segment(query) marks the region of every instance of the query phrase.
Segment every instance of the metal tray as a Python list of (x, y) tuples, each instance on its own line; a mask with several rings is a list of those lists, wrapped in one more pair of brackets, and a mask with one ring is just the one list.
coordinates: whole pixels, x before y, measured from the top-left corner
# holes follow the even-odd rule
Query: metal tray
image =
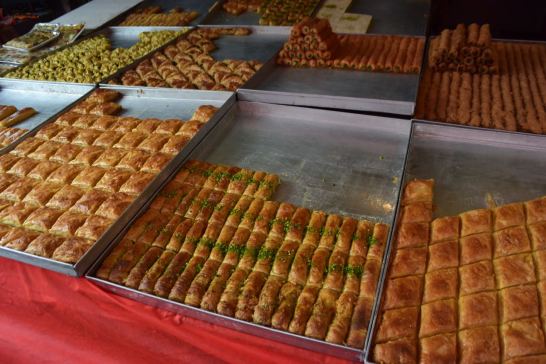
[(223, 0), (217, 0), (209, 9), (209, 14), (203, 19), (202, 24), (213, 25), (228, 25), (232, 26), (245, 25), (259, 25), (260, 15), (256, 12), (246, 12), (239, 15), (233, 15), (223, 10), (222, 5), (225, 1)]
[(105, 0), (94, 0), (77, 8), (62, 16), (51, 21), (53, 23), (70, 24), (82, 22), (86, 23), (86, 29), (96, 29), (102, 26), (128, 11), (143, 1), (144, 0), (125, 0), (121, 1)]
[[(222, 163), (279, 174), (282, 182), (275, 196), (276, 200), (286, 201), (313, 209), (321, 209), (331, 213), (338, 213), (392, 224), (411, 127), (409, 122), (402, 120), (276, 105), (242, 102), (237, 102), (199, 146), (191, 154), (190, 158), (216, 163)], [(89, 279), (110, 291), (155, 306), (259, 336), (331, 355), (354, 360), (360, 360), (363, 351), (305, 337), (227, 317), (157, 297), (94, 277), (96, 271), (110, 251), (105, 251), (101, 258), (96, 262), (87, 275)], [(113, 249), (123, 236), (122, 232), (108, 249)], [(152, 199), (139, 212), (144, 212)]]
[[(0, 255), (37, 266), (73, 276), (82, 276), (116, 237), (132, 220), (145, 203), (150, 200), (183, 164), (193, 150), (218, 122), (235, 101), (235, 94), (227, 92), (203, 92), (194, 90), (182, 92), (176, 92), (161, 90), (143, 91), (111, 86), (106, 88), (117, 90), (124, 95), (120, 102), (123, 108), (122, 115), (128, 115), (142, 118), (153, 117), (162, 119), (177, 118), (186, 120), (190, 119), (193, 112), (199, 105), (208, 104), (220, 107), (218, 111), (208, 123), (203, 126), (178, 155), (174, 157), (164, 169), (158, 174), (141, 194), (127, 208), (121, 215), (105, 232), (97, 241), (81, 258), (76, 264), (72, 265), (14, 250), (0, 246)], [(33, 135), (40, 129), (37, 128), (25, 135)], [(55, 121), (52, 117), (49, 122)], [(154, 107), (150, 108), (151, 103)], [(10, 149), (13, 149), (13, 143)]]
[[(422, 80), (425, 70), (429, 67), (428, 60), (429, 48), (433, 37), (437, 37), (438, 34), (434, 35), (430, 35), (427, 39), (422, 62), (418, 89), (415, 98), (415, 105), (417, 101), (421, 87), (424, 87)], [(438, 125), (452, 126), (477, 130), (487, 130), (489, 128), (473, 126), (445, 121), (422, 119), (413, 119), (422, 123), (426, 123)], [(498, 42), (530, 44), (537, 44), (546, 45), (545, 41), (526, 40), (516, 39), (494, 38), (491, 41), (498, 43)], [(512, 134), (518, 134), (538, 136), (546, 137), (546, 133), (542, 134), (538, 134), (521, 131), (511, 131), (493, 128), (496, 132)]]
[[(536, 172), (546, 170), (546, 145), (544, 137), (533, 135), (512, 133), (447, 125), (437, 125), (414, 121), (403, 183), (415, 178), (424, 179), (434, 178), (435, 182), (434, 201), (434, 217), (455, 215), (469, 210), (488, 207), (488, 201), (493, 201), (498, 205), (528, 200), (546, 195), (546, 174)], [(380, 304), (376, 300), (366, 345), (366, 362), (371, 364), (373, 351), (372, 344), (375, 336)], [(381, 297), (389, 265), (390, 247), (388, 245), (376, 297)]]
[[(22, 140), (25, 136), (70, 106), (93, 89), (93, 85), (29, 81), (23, 80), (0, 80), (0, 104), (5, 105), (12, 105), (20, 109), (24, 107), (33, 107), (38, 113), (26, 120), (12, 127), (28, 129), (29, 131), (20, 138), (18, 140)], [(10, 145), (0, 149), (0, 154), (19, 143), (16, 141)]]
[(91, 36), (104, 35), (109, 39), (113, 48), (128, 48), (135, 44), (139, 41), (139, 34), (146, 32), (165, 31), (163, 30), (176, 31), (182, 31), (189, 28), (187, 27), (182, 27), (150, 26), (112, 26), (95, 33)]
[[(51, 32), (52, 33), (52, 37), (32, 47), (28, 48), (21, 48), (14, 46), (7, 45), (7, 43), (2, 46), (2, 47), (6, 49), (19, 51), (26, 52), (31, 52), (36, 50), (52, 42), (57, 39), (61, 35), (60, 31), (56, 30)], [(30, 33), (37, 30), (37, 26), (44, 23), (38, 23), (27, 33), (25, 35)]]
[[(252, 26), (247, 28), (251, 29), (252, 33), (247, 36), (233, 36), (227, 35), (214, 40), (217, 48), (210, 54), (216, 59), (258, 60), (265, 63), (270, 61), (288, 38), (290, 30), (286, 27)], [(146, 56), (137, 60), (129, 65), (119, 70), (114, 74), (103, 80), (100, 84), (105, 84), (112, 79), (121, 77), (122, 74), (128, 70), (133, 69), (143, 60), (152, 56), (154, 51)], [(158, 88), (147, 86), (124, 86), (137, 89), (165, 89), (172, 90), (172, 88)], [(137, 27), (111, 27), (117, 29), (132, 29)], [(197, 28), (214, 28), (219, 26), (200, 26)], [(259, 70), (248, 82), (260, 72)], [(152, 30), (160, 27), (151, 27)], [(166, 45), (158, 49), (163, 49)]]
[(261, 68), (256, 74), (238, 93), (240, 100), (300, 106), (306, 106), (382, 113), (408, 116), (413, 114), (419, 81), (419, 74), (404, 74), (320, 68), (303, 68), (291, 67), (276, 65), (276, 57)]
[[(146, 1), (137, 7), (139, 8), (143, 8), (151, 6), (160, 6), (163, 11), (168, 11), (172, 9), (177, 7), (181, 8), (185, 11), (197, 11), (199, 14), (197, 18), (192, 21), (189, 25), (196, 25), (201, 24), (204, 19), (209, 15), (209, 10), (216, 2), (216, 0), (152, 0), (150, 1)], [(118, 23), (118, 24), (122, 22), (126, 17), (122, 17)], [(130, 11), (127, 15), (130, 15)]]
[[(167, 30), (176, 31), (183, 31), (189, 29), (189, 27), (108, 27), (101, 30), (89, 34), (71, 43), (66, 44), (51, 52), (39, 56), (27, 63), (21, 65), (16, 68), (20, 68), (44, 58), (50, 55), (51, 53), (61, 51), (68, 47), (70, 47), (88, 39), (101, 35), (105, 36), (110, 42), (112, 48), (128, 48), (135, 44), (139, 41), (139, 35), (143, 32), (150, 32)], [(129, 64), (137, 63), (159, 49), (161, 49), (174, 41), (179, 37), (177, 37), (153, 50)], [(12, 79), (3, 75), (0, 79)], [(25, 81), (40, 82), (37, 80), (27, 80)], [(128, 66), (126, 66), (120, 69), (124, 69)], [(65, 83), (60, 81), (57, 83)], [(111, 75), (106, 78), (109, 79)]]

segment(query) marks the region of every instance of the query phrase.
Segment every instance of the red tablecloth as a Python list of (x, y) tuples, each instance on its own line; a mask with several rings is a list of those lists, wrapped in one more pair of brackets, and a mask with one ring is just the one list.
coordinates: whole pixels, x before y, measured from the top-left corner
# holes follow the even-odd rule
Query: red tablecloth
[(77, 362), (82, 363), (167, 363), (182, 362), (203, 363), (219, 362), (242, 363), (286, 363), (305, 362), (344, 363), (342, 360), (249, 335), (155, 308), (106, 292), (85, 279), (77, 279), (6, 259), (0, 257), (0, 363), (18, 363), (22, 362), (57, 363)]

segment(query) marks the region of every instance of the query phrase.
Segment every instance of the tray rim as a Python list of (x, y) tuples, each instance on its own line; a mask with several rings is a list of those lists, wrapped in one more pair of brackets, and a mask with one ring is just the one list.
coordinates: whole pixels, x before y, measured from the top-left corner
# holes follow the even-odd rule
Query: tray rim
[[(362, 361), (365, 356), (366, 344), (361, 350), (342, 345), (335, 344), (302, 336), (225, 316), (149, 294), (114, 283), (94, 276), (99, 267), (116, 245), (120, 242), (129, 226), (129, 223), (112, 241), (108, 248), (104, 249), (100, 255), (86, 273), (85, 277), (102, 288), (119, 295), (150, 305), (192, 317), (264, 338), (278, 341), (288, 344), (342, 358)], [(380, 130), (396, 135), (408, 134), (403, 156), (405, 165), (411, 130), (411, 125), (405, 132), (389, 125), (387, 119), (393, 119), (402, 126), (407, 126), (406, 121), (399, 118), (376, 116), (302, 107), (262, 103), (257, 103), (264, 108), (263, 112), (267, 113), (272, 109), (280, 110), (281, 117), (287, 117), (291, 110), (297, 109), (298, 113), (306, 113), (310, 119), (318, 113), (329, 115), (342, 115), (349, 119), (345, 122), (357, 123), (359, 118), (371, 119), (369, 129)], [(222, 119), (229, 118), (240, 104), (250, 106), (256, 103), (242, 101), (232, 104), (228, 111), (223, 115)], [(153, 200), (152, 196), (147, 203), (135, 214), (134, 219), (144, 213)], [(389, 229), (384, 256), (384, 259), (394, 230), (388, 223)], [(214, 128), (220, 128), (230, 120), (215, 124)], [(200, 146), (207, 143), (207, 136), (200, 142)], [(391, 214), (393, 223), (396, 218), (395, 210)], [(396, 195), (396, 200), (398, 201), (402, 183)], [(401, 180), (405, 172), (401, 168)]]

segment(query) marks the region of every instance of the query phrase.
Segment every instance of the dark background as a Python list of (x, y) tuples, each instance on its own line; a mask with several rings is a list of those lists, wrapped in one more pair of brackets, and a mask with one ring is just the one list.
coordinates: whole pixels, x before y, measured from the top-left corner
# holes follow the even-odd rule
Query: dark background
[(473, 22), (480, 24), (489, 23), (493, 37), (498, 38), (513, 39), (546, 40), (546, 0), (432, 0), (429, 24), (429, 30), (431, 35), (439, 34), (445, 28), (454, 29), (458, 23), (469, 24)]

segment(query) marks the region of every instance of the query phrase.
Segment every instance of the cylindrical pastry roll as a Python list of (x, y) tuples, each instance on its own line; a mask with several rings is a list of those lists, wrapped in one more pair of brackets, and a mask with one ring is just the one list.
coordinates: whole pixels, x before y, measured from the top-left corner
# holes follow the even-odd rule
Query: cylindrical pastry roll
[(480, 28), (479, 34), (477, 42), (479, 46), (484, 47), (489, 47), (491, 44), (491, 40), (490, 25), (488, 24), (483, 24)]
[(136, 242), (131, 249), (129, 249), (121, 256), (113, 267), (109, 275), (108, 279), (109, 281), (121, 284), (125, 281), (131, 270), (145, 253), (148, 249), (149, 245), (138, 242)]
[(185, 269), (188, 262), (191, 257), (187, 252), (182, 252), (175, 255), (163, 273), (157, 281), (154, 288), (154, 294), (155, 294), (161, 297), (167, 297), (175, 283), (180, 273)]
[(360, 297), (354, 307), (352, 316), (350, 324), (349, 333), (346, 342), (350, 347), (361, 349), (364, 347), (364, 343), (367, 333), (367, 329), (370, 319), (372, 309), (373, 305), (373, 298)]
[(438, 50), (441, 56), (447, 55), (449, 51), (450, 47), (451, 32), (449, 29), (445, 29), (441, 32), (440, 37), (439, 49)]
[(492, 102), (491, 111), (493, 126), (498, 129), (506, 129), (504, 123), (504, 116), (502, 99), (501, 92), (500, 78), (499, 75), (491, 75), (491, 86)]
[(479, 29), (480, 29), (479, 25), (475, 23), (471, 23), (467, 28), (467, 39), (466, 41), (468, 45), (474, 46), (478, 44), (479, 33)]
[[(440, 37), (436, 36), (437, 37), (432, 37), (430, 42), (429, 49), (428, 60), (428, 64), (432, 69), (437, 70), (437, 68), (438, 64), (442, 63), (441, 55), (440, 54), (439, 49)], [(410, 39), (410, 43), (411, 45), (412, 38), (407, 38)], [(406, 62), (403, 63), (406, 64)], [(414, 46), (415, 48), (415, 43)], [(409, 51), (409, 46), (408, 49)], [(408, 55), (409, 57), (409, 52)]]
[(254, 195), (254, 197), (263, 199), (268, 200), (273, 194), (277, 188), (280, 183), (280, 180), (278, 176), (273, 174), (267, 174), (260, 182), (257, 190)]
[(345, 273), (345, 264), (347, 260), (347, 254), (339, 250), (335, 249), (330, 256), (328, 265), (327, 270), (327, 274), (324, 283), (323, 287), (330, 289), (334, 291), (341, 292), (344, 283)]
[(308, 273), (311, 265), (311, 261), (313, 254), (315, 250), (315, 246), (310, 244), (304, 243), (299, 248), (295, 255), (294, 260), (290, 269), (290, 272), (288, 276), (288, 280), (294, 284), (303, 286), (307, 280)]
[(112, 269), (116, 264), (118, 260), (127, 250), (132, 248), (134, 242), (127, 239), (123, 239), (112, 251), (109, 255), (103, 262), (101, 266), (97, 272), (97, 277), (103, 279), (108, 279), (109, 276)]
[(459, 103), (457, 113), (457, 122), (464, 124), (469, 124), (471, 116), (471, 111), (472, 89), (472, 76), (468, 73), (462, 73), (462, 79), (461, 86), (459, 94)]
[(492, 126), (491, 111), (491, 105), (490, 82), (490, 77), (487, 73), (481, 76), (480, 95), (481, 105), (480, 109), (481, 113), (481, 126), (488, 128)]
[(323, 340), (334, 317), (336, 308), (336, 302), (340, 293), (326, 288), (322, 288), (319, 293), (317, 300), (313, 307), (312, 313), (306, 326), (305, 332), (305, 336)]
[(231, 275), (235, 270), (235, 267), (231, 265), (226, 263), (222, 263), (218, 269), (216, 275), (213, 279), (204, 295), (203, 296), (200, 307), (209, 311), (215, 312), (220, 299), (223, 292), (226, 287), (226, 284)]
[(387, 57), (391, 50), (393, 46), (394, 36), (389, 35), (384, 38), (383, 41), (385, 45), (377, 61), (376, 66), (376, 70), (381, 71), (385, 70), (385, 66)]
[(171, 250), (174, 252), (178, 252), (184, 242), (187, 233), (193, 225), (193, 221), (189, 219), (183, 219), (175, 228), (171, 237), (166, 247), (167, 250)]
[(407, 53), (411, 39), (410, 37), (401, 37), (400, 44), (398, 48), (397, 49), (396, 56), (393, 63), (393, 71), (398, 73), (403, 71), (403, 67), (406, 59), (407, 57)]
[(244, 168), (232, 176), (231, 181), (227, 188), (227, 193), (239, 195), (243, 194), (249, 182), (252, 177), (253, 171)]
[(206, 228), (207, 223), (201, 220), (194, 223), (188, 231), (185, 237), (184, 242), (181, 247), (180, 252), (186, 252), (192, 256), (198, 243)]
[(466, 29), (464, 24), (458, 24), (453, 32), (452, 31), (449, 52), (449, 56), (452, 60), (456, 60), (458, 57), (460, 49), (466, 39)]
[(18, 109), (14, 106), (8, 105), (1, 105), (0, 108), (0, 121), (5, 119), (16, 112), (17, 110)]
[(525, 71), (531, 94), (531, 99), (529, 103), (530, 107), (532, 106), (536, 113), (536, 117), (538, 120), (538, 124), (533, 132), (538, 133), (546, 132), (546, 114), (540, 92), (538, 82), (538, 70), (533, 70), (533, 66), (531, 56), (527, 50), (530, 47), (535, 45), (523, 45), (519, 45), (519, 56), (523, 62), (523, 67)]
[(172, 217), (165, 227), (160, 231), (158, 235), (153, 242), (152, 245), (163, 249), (167, 246), (171, 239), (176, 229), (181, 222), (182, 221), (182, 217), (173, 213)]
[(168, 297), (171, 301), (172, 300), (183, 303), (185, 299), (188, 290), (193, 280), (196, 275), (202, 268), (205, 260), (201, 257), (192, 257), (188, 262), (187, 266), (177, 279)]
[(383, 52), (383, 50), (385, 47), (385, 40), (382, 38), (377, 38), (376, 44), (371, 54), (366, 67), (368, 70), (373, 71), (377, 69), (377, 65), (380, 57)]
[(424, 39), (418, 39), (417, 42), (417, 47), (411, 62), (410, 72), (415, 73), (419, 73), (421, 67), (422, 59), (424, 52), (424, 47), (425, 43)]
[(323, 281), (325, 272), (327, 268), (330, 255), (330, 250), (324, 248), (319, 247), (315, 251), (311, 260), (311, 266), (309, 272), (308, 280), (307, 284), (314, 286), (322, 286)]
[(336, 237), (336, 242), (334, 248), (336, 250), (343, 252), (344, 254), (348, 254), (357, 228), (358, 221), (349, 217), (343, 218), (343, 221)]
[(279, 302), (280, 290), (286, 280), (285, 278), (271, 275), (267, 279), (260, 294), (258, 302), (254, 310), (252, 318), (254, 323), (270, 326), (271, 322), (272, 316), (276, 309)]
[(533, 69), (536, 76), (536, 81), (538, 85), (542, 101), (542, 104), (546, 104), (546, 72), (541, 65), (539, 48), (545, 48), (540, 45), (533, 45), (535, 44), (527, 46), (528, 57), (530, 58), (532, 66), (531, 68)]
[(209, 285), (213, 279), (221, 263), (215, 260), (210, 259), (205, 262), (203, 267), (198, 273), (194, 280), (192, 281), (185, 298), (184, 303), (188, 304), (192, 306), (199, 307), (202, 299)]
[(481, 122), (481, 101), (480, 97), (481, 91), (481, 80), (479, 74), (472, 74), (472, 96), (471, 113), (471, 117), (469, 125), (474, 126), (480, 126)]
[(278, 204), (273, 202), (268, 202), (264, 203), (262, 199), (253, 199), (248, 208), (242, 215), (238, 214), (240, 216), (230, 216), (226, 223), (233, 225), (237, 224), (239, 228), (255, 231), (265, 235), (268, 233), (269, 226), (268, 223), (270, 219), (272, 219), (278, 207)]
[(343, 292), (353, 292), (358, 294), (360, 290), (360, 281), (364, 270), (365, 260), (366, 262), (365, 256), (355, 255), (350, 255), (347, 262), (345, 284), (343, 288)]
[(329, 215), (326, 220), (324, 228), (321, 232), (321, 238), (319, 243), (319, 247), (325, 248), (330, 250), (333, 249), (334, 245), (340, 226), (342, 222), (342, 218), (337, 215)]
[[(198, 242), (195, 250), (193, 254), (194, 257), (201, 257), (207, 259), (211, 251), (215, 244), (217, 238), (222, 230), (221, 225), (217, 224), (212, 224), (207, 227), (205, 232)], [(225, 236), (229, 235), (233, 229), (232, 227), (225, 227), (224, 232)]]
[(153, 293), (154, 288), (158, 280), (165, 270), (176, 254), (171, 251), (166, 250), (162, 252), (160, 257), (146, 273), (141, 282), (138, 288), (141, 291), (148, 293)]
[(388, 226), (385, 224), (379, 223), (374, 225), (373, 234), (369, 237), (368, 244), (369, 244), (367, 256), (367, 260), (373, 259), (380, 262), (382, 261), (388, 234)]
[(235, 314), (235, 318), (247, 321), (252, 321), (252, 315), (259, 299), (259, 295), (267, 279), (267, 274), (259, 271), (252, 271), (249, 275), (243, 286), (237, 302), (237, 308)]
[(281, 203), (273, 221), (272, 220), (270, 231), (268, 237), (277, 238), (283, 239), (285, 235), (287, 228), (294, 213), (295, 213), (296, 207), (291, 204), (283, 202)]
[(248, 275), (248, 271), (238, 268), (237, 268), (230, 277), (222, 294), (219, 302), (217, 308), (217, 312), (224, 315), (232, 317), (234, 316), (236, 311), (238, 302), (239, 294), (246, 279)]
[(286, 282), (282, 287), (280, 291), (279, 298), (279, 303), (273, 316), (271, 320), (271, 327), (287, 331), (295, 310), (298, 298), (303, 288), (290, 282)]
[(298, 250), (299, 244), (297, 241), (285, 240), (282, 244), (277, 253), (274, 261), (272, 267), (271, 274), (280, 277), (287, 278), (292, 262)]
[(437, 96), (438, 101), (436, 109), (437, 120), (443, 121), (447, 121), (447, 107), (449, 103), (450, 92), (451, 78), (451, 72), (444, 72), (441, 74), (442, 80), (440, 86), (439, 92)]
[(223, 197), (221, 201), (215, 206), (212, 215), (210, 216), (209, 223), (213, 223), (224, 224), (233, 208), (235, 207), (240, 197), (240, 195), (231, 194), (227, 193)]
[(289, 240), (297, 242), (301, 242), (311, 215), (310, 210), (303, 208), (297, 208), (289, 224), (285, 229), (286, 230), (286, 235), (285, 240)]
[(458, 72), (453, 72), (451, 75), (451, 80), (450, 87), (448, 104), (446, 116), (446, 121), (449, 122), (454, 123), (458, 122), (457, 117), (457, 113), (459, 100), (459, 96), (461, 76)]
[(282, 237), (273, 236), (270, 234), (263, 245), (260, 249), (258, 253), (257, 260), (255, 264), (253, 269), (261, 272), (268, 275), (270, 273), (272, 265), (276, 256), (277, 252), (279, 248), (282, 243)]
[(426, 109), (425, 118), (428, 120), (438, 120), (437, 107), (438, 97), (440, 90), (441, 84), (441, 80), (442, 76), (440, 72), (434, 72), (432, 79), (430, 90), (429, 90), (426, 103)]
[(315, 246), (317, 246), (320, 240), (322, 229), (324, 224), (326, 220), (326, 214), (322, 211), (313, 211), (310, 218), (309, 222), (305, 230), (305, 235), (303, 240), (303, 244), (309, 244)]
[(517, 131), (517, 124), (514, 113), (514, 107), (512, 98), (512, 94), (510, 86), (510, 79), (508, 75), (502, 75), (500, 79), (500, 88), (503, 104), (504, 109), (503, 113), (504, 121), (504, 126), (506, 130), (513, 131)]
[(194, 220), (204, 204), (206, 204), (209, 196), (210, 194), (213, 190), (204, 188), (199, 191), (197, 195), (190, 204), (184, 216), (186, 218)]
[(162, 249), (152, 246), (143, 256), (140, 260), (132, 269), (124, 282), (127, 287), (132, 288), (138, 288), (142, 280), (146, 273), (158, 259), (162, 253)]
[(361, 277), (360, 286), (359, 297), (366, 297), (372, 299), (375, 297), (375, 294), (380, 271), (380, 262), (373, 260), (367, 260), (364, 266), (364, 269)]
[(305, 331), (307, 323), (312, 313), (313, 307), (317, 299), (320, 288), (313, 286), (305, 286), (298, 298), (294, 312), (294, 316), (291, 321), (288, 330), (293, 333), (303, 335)]
[(251, 180), (246, 188), (244, 192), (244, 195), (251, 196), (253, 197), (257, 190), (258, 190), (260, 182), (266, 177), (266, 173), (261, 171), (256, 171), (253, 176)]
[[(239, 262), (238, 267), (246, 270), (250, 270), (254, 267), (261, 248), (265, 241), (266, 237), (262, 234), (253, 232), (250, 236), (245, 247), (243, 255), (241, 256)], [(226, 256), (225, 260), (229, 260), (229, 252)]]
[(339, 344), (343, 344), (350, 328), (351, 320), (354, 307), (357, 301), (357, 294), (353, 292), (343, 292), (340, 296), (336, 303), (336, 309), (334, 318), (328, 330), (325, 341)]

